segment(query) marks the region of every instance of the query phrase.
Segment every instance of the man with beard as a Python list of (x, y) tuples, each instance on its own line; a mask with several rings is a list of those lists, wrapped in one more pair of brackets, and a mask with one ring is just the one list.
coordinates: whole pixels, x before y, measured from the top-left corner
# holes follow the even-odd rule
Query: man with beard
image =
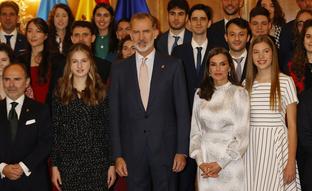
[(246, 73), (247, 63), (246, 65), (247, 57), (247, 43), (249, 42), (250, 36), (250, 30), (249, 26), (248, 21), (245, 20), (241, 18), (236, 18), (231, 20), (226, 24), (226, 28), (225, 39), (228, 44), (229, 48), (229, 52), (233, 59), (233, 61), (235, 68), (236, 73), (239, 81), (241, 82), (245, 79)]
[(129, 191), (173, 191), (177, 190), (176, 178), (178, 173), (184, 169), (188, 153), (189, 141), (190, 121), (189, 110), (187, 102), (186, 86), (183, 68), (182, 64), (175, 58), (161, 54), (154, 49), (154, 40), (158, 34), (156, 27), (156, 21), (151, 15), (144, 13), (138, 13), (132, 17), (130, 22), (131, 26), (131, 37), (134, 42), (136, 51), (135, 55), (120, 61), (112, 65), (110, 95), (111, 123), (113, 154), (117, 173), (122, 177), (126, 177), (127, 186)]
[(185, 27), (187, 20), (187, 15), (189, 10), (189, 6), (186, 0), (170, 0), (167, 6), (169, 30), (161, 35), (159, 37), (156, 42), (156, 49), (162, 53), (171, 55), (173, 49), (177, 46), (181, 44), (190, 42), (192, 37), (192, 33), (188, 30)]
[[(207, 57), (208, 53), (212, 48), (210, 41), (208, 43), (207, 34), (207, 30), (210, 26), (212, 21), (212, 12), (211, 8), (205, 5), (201, 4), (197, 4), (192, 7), (189, 12), (189, 20), (190, 26), (192, 33), (192, 38), (191, 42), (180, 45), (173, 50), (172, 55), (182, 60), (185, 71), (188, 95), (189, 113), (192, 113), (193, 102), (194, 96), (196, 90), (199, 86), (203, 78), (205, 68), (205, 64), (207, 61)], [(187, 165), (185, 169), (180, 175), (179, 190), (184, 191), (191, 191), (195, 190), (194, 184), (196, 175), (196, 163), (194, 159), (188, 158)]]
[(244, 1), (245, 0), (221, 0), (221, 4), (223, 11), (224, 17), (225, 18), (215, 23), (210, 27), (208, 31), (209, 43), (214, 47), (223, 47), (228, 49), (228, 46), (224, 38), (225, 30), (226, 23), (230, 20), (234, 18), (240, 17), (240, 8), (243, 7)]

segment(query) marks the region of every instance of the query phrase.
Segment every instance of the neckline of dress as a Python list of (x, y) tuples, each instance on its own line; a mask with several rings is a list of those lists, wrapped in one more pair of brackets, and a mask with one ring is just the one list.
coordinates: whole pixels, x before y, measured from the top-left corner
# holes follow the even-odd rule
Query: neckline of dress
[(228, 82), (220, 86), (215, 86), (216, 90), (222, 90), (226, 89), (231, 86), (231, 82), (229, 80)]

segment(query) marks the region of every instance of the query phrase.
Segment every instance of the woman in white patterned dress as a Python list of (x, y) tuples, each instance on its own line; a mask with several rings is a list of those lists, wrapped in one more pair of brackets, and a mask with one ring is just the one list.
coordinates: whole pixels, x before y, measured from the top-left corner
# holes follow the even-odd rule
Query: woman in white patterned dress
[(298, 101), (294, 84), (291, 78), (279, 72), (279, 69), (276, 49), (271, 39), (267, 36), (259, 36), (252, 41), (250, 47), (248, 56), (246, 82), (245, 85), (250, 95), (250, 136), (249, 145), (245, 156), (246, 172), (247, 176), (246, 187), (247, 191), (294, 191), (301, 190), (298, 173), (296, 166), (296, 151), (297, 143), (296, 120), (296, 108)]
[(242, 186), (245, 180), (244, 169), (244, 165), (242, 157), (246, 150), (248, 145), (249, 123), (249, 97), (247, 91), (242, 87), (238, 86), (235, 70), (232, 59), (228, 52), (223, 48), (214, 48), (209, 53), (204, 78), (199, 90), (195, 94), (193, 109), (190, 142), (190, 157), (194, 158), (198, 165), (197, 178), (199, 191), (242, 191)]

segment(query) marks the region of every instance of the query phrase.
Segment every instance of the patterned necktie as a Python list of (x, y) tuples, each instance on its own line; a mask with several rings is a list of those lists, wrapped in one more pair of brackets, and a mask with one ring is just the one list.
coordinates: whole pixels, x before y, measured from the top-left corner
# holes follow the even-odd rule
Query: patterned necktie
[(140, 66), (139, 75), (139, 85), (141, 98), (143, 105), (146, 111), (147, 107), (149, 94), (149, 84), (148, 71), (148, 67), (146, 63), (147, 58), (142, 58), (142, 62)]
[(11, 137), (12, 143), (15, 139), (15, 138), (18, 126), (18, 117), (15, 109), (18, 104), (17, 102), (11, 102), (11, 106), (12, 106), (10, 111), (9, 112), (9, 117), (8, 117), (11, 129)]
[(202, 54), (201, 56), (202, 47), (196, 47), (197, 51), (197, 57), (196, 66), (196, 70), (198, 77), (200, 74), (201, 68)]
[(241, 80), (242, 70), (242, 64), (241, 64), (244, 58), (245, 57), (240, 57), (242, 58), (233, 58), (233, 60), (237, 63), (236, 72), (237, 78), (239, 82)]
[(174, 40), (175, 38), (171, 51), (172, 52), (174, 48), (178, 46), (178, 44), (177, 44), (180, 37), (178, 36), (173, 36)]
[(6, 39), (6, 44), (10, 47), (12, 48), (11, 45), (10, 41), (13, 35), (4, 35)]

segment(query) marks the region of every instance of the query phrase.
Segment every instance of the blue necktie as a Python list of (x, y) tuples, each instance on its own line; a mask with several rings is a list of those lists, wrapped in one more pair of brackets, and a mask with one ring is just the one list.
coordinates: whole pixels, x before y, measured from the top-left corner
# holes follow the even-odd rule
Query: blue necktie
[(201, 56), (202, 47), (196, 47), (197, 51), (197, 57), (196, 61), (197, 59), (196, 66), (196, 70), (198, 77), (200, 75), (201, 67), (202, 54)]
[(174, 40), (175, 38), (171, 51), (172, 52), (174, 48), (178, 46), (178, 44), (177, 44), (180, 37), (178, 36), (173, 36)]
[(13, 48), (11, 46), (10, 39), (11, 39), (13, 35), (4, 35), (6, 39), (6, 43), (9, 47)]

